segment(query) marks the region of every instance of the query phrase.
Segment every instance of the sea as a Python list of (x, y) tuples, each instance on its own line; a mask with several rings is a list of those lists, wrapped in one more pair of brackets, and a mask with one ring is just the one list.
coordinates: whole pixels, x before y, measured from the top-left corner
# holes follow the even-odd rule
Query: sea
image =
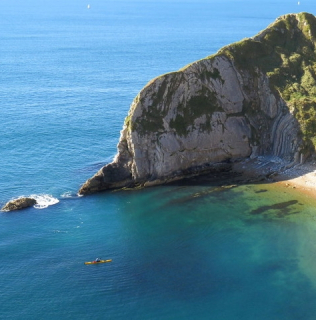
[[(23, 196), (33, 196), (39, 201), (35, 207), (15, 212), (0, 212), (0, 319), (34, 320), (39, 319), (85, 319), (178, 320), (192, 319), (231, 320), (314, 320), (316, 315), (316, 199), (296, 190), (271, 183), (229, 185), (229, 178), (187, 180), (173, 184), (137, 190), (112, 191), (81, 197), (77, 193), (82, 184), (115, 156), (120, 131), (133, 99), (150, 80), (162, 74), (179, 69), (190, 63), (215, 53), (223, 46), (257, 34), (281, 15), (306, 11), (316, 15), (316, 2), (312, 0), (260, 0), (106, 0), (0, 0), (0, 206), (9, 200)], [(107, 264), (84, 265), (98, 257), (113, 260)]]

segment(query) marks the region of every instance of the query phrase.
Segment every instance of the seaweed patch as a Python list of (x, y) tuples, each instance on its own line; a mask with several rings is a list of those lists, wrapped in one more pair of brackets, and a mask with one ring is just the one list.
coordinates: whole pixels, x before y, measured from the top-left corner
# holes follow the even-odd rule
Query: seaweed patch
[(257, 193), (263, 193), (269, 191), (266, 189), (261, 189), (257, 191), (254, 192)]
[(267, 211), (272, 210), (276, 210), (278, 211), (276, 215), (281, 218), (288, 215), (298, 213), (296, 212), (290, 212), (289, 207), (298, 203), (298, 200), (291, 200), (289, 201), (278, 203), (271, 205), (262, 206), (258, 208), (253, 210), (250, 212), (252, 215), (256, 215), (261, 214)]

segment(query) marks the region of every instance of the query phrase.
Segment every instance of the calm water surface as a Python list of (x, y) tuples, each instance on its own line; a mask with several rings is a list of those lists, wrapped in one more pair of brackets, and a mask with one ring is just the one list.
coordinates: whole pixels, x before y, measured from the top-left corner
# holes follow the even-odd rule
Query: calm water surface
[[(12, 198), (24, 195), (36, 195), (45, 209), (31, 208), (25, 211), (0, 214), (0, 319), (91, 319), (176, 319), (214, 319), (218, 320), (253, 319), (313, 319), (316, 312), (316, 247), (316, 200), (275, 185), (243, 185), (232, 188), (220, 188), (212, 182), (203, 180), (142, 190), (111, 192), (78, 198), (76, 193), (82, 183), (113, 158), (125, 116), (134, 97), (149, 80), (163, 73), (176, 70), (193, 61), (208, 56), (227, 44), (256, 34), (282, 14), (305, 11), (316, 14), (316, 4), (312, 1), (259, 1), (153, 1), (37, 1), (2, 0), (0, 4), (0, 113), (2, 121), (0, 128), (0, 206)], [(87, 266), (82, 263), (97, 257), (114, 260), (107, 264)]]

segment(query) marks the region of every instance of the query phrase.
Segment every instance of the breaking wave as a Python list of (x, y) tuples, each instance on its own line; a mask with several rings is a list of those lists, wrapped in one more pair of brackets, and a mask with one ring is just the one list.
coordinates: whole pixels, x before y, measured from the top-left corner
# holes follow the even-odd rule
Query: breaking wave
[(38, 203), (34, 205), (34, 208), (38, 209), (42, 209), (47, 208), (47, 207), (58, 203), (59, 201), (56, 197), (55, 199), (52, 195), (44, 194), (38, 195), (34, 194), (36, 195), (31, 195), (30, 197), (35, 199), (37, 202)]
[(61, 196), (61, 198), (66, 199), (76, 199), (80, 196), (78, 194), (70, 191), (68, 191), (64, 193)]

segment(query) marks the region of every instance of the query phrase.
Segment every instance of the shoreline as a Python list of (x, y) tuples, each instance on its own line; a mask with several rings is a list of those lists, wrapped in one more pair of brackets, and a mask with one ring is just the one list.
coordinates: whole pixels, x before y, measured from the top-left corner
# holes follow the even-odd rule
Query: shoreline
[(294, 189), (311, 197), (316, 198), (316, 162), (310, 161), (300, 164), (295, 164), (293, 165), (285, 162), (278, 158), (268, 158), (260, 157), (252, 160), (249, 159), (233, 165), (233, 171), (241, 173), (246, 177), (258, 182), (266, 180), (267, 182), (276, 184), (286, 188)]
[[(296, 189), (296, 190), (314, 198), (316, 198), (316, 166), (311, 166), (311, 164), (301, 164), (295, 166), (295, 167), (279, 174), (275, 179), (276, 183), (288, 188)], [(311, 171), (306, 170), (307, 168)]]

